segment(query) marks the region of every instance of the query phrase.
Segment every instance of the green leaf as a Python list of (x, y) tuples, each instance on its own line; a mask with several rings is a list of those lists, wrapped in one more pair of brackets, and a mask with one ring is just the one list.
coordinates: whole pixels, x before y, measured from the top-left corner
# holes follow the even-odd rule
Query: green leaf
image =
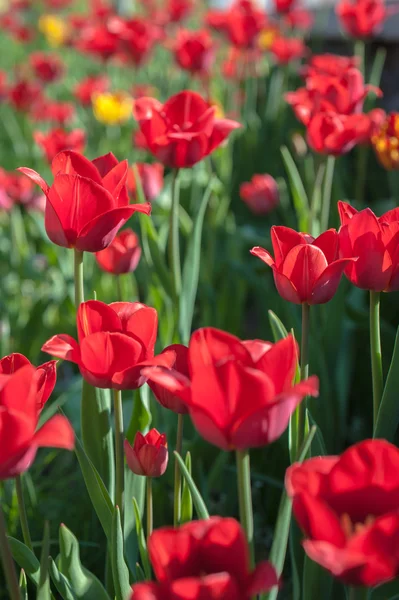
[(381, 401), (373, 436), (375, 438), (384, 438), (393, 443), (395, 434), (397, 430), (399, 422), (399, 404), (398, 400), (399, 378), (399, 328), (398, 330), (395, 342), (393, 354)]
[(140, 564), (138, 563), (136, 563), (136, 581), (138, 582), (142, 582), (146, 581), (146, 577), (144, 572)]
[(60, 525), (59, 536), (60, 554), (58, 566), (59, 572), (66, 577), (74, 591), (75, 595), (78, 600), (111, 600), (101, 583), (92, 573), (82, 566), (80, 559), (80, 553), (78, 541), (69, 529), (64, 525)]
[(203, 499), (185, 464), (181, 456), (175, 451), (174, 454), (179, 463), (181, 473), (191, 493), (192, 498), (197, 514), (200, 519), (209, 519), (209, 514), (207, 508)]
[(331, 595), (333, 580), (332, 576), (324, 569), (319, 565), (313, 561), (307, 556), (305, 556), (303, 578), (303, 598), (310, 600), (318, 600), (322, 598), (324, 600), (330, 600)]
[(39, 582), (40, 572), (40, 563), (34, 554), (25, 544), (14, 538), (8, 536), (8, 539), (13, 557), (16, 562), (37, 586)]
[(120, 512), (119, 507), (116, 507), (114, 511), (113, 520), (111, 546), (111, 557), (114, 586), (116, 596), (116, 600), (125, 600), (128, 598), (130, 590), (131, 590), (129, 580), (129, 572), (124, 559), (124, 543), (120, 517)]
[[(190, 522), (193, 517), (193, 502), (190, 490), (185, 478), (183, 481), (182, 499), (181, 506), (181, 523)], [(187, 470), (191, 476), (192, 471), (191, 466), (191, 456), (190, 452), (187, 452), (185, 462)]]
[(110, 390), (95, 388), (83, 380), (82, 390), (81, 413), (81, 431), (83, 446), (88, 457), (96, 469), (105, 485), (111, 497), (114, 495), (114, 454), (113, 437), (111, 417), (111, 401)]
[(37, 600), (50, 600), (51, 597), (50, 592), (50, 586), (48, 568), (48, 560), (50, 548), (50, 532), (49, 525), (48, 521), (45, 522), (42, 546), (40, 566), (40, 572), (39, 583), (37, 589)]
[(274, 340), (276, 342), (288, 336), (288, 332), (284, 325), (278, 317), (273, 311), (269, 310), (268, 313), (269, 322), (271, 327)]
[(27, 578), (24, 570), (22, 569), (21, 569), (19, 581), (19, 586), (20, 590), (21, 600), (28, 600), (28, 595)]
[(321, 430), (313, 418), (309, 410), (306, 408), (306, 419), (309, 425), (309, 430), (312, 426), (316, 427), (316, 432), (311, 445), (311, 449), (310, 456), (325, 456), (327, 453), (324, 439)]
[(195, 304), (197, 293), (200, 269), (202, 232), (205, 214), (211, 196), (213, 185), (212, 177), (205, 191), (195, 219), (193, 231), (190, 237), (186, 251), (186, 258), (184, 264), (182, 276), (182, 288), (179, 300), (179, 329), (181, 337), (183, 343), (188, 343), (190, 337)]
[(130, 444), (133, 444), (135, 436), (138, 431), (144, 433), (150, 425), (152, 419), (149, 402), (149, 388), (146, 384), (137, 390), (134, 396), (133, 409), (131, 419), (125, 435)]
[[(138, 541), (140, 555), (145, 575), (145, 579), (150, 580), (151, 578), (151, 568), (149, 560), (146, 541), (142, 524), (142, 521), (139, 507), (135, 498), (133, 498), (133, 505), (135, 514), (136, 522), (136, 529)], [(145, 481), (145, 476), (141, 478)]]
[(282, 158), (288, 175), (291, 193), (293, 197), (294, 206), (297, 216), (299, 228), (300, 231), (308, 231), (309, 209), (309, 200), (299, 172), (294, 160), (291, 155), (287, 147), (283, 146), (281, 149)]
[(97, 471), (85, 452), (77, 437), (75, 440), (75, 450), (91, 501), (108, 540), (111, 539), (113, 504), (106, 488)]
[(54, 561), (49, 556), (49, 572), (52, 580), (58, 592), (64, 600), (77, 600), (77, 597), (73, 590), (71, 585), (67, 578), (59, 571)]

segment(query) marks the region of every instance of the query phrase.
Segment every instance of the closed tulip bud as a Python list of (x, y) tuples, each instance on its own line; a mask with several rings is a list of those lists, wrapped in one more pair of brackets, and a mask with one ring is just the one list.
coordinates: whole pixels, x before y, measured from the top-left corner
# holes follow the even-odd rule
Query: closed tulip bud
[(141, 255), (141, 249), (138, 237), (135, 232), (130, 229), (126, 229), (119, 233), (115, 238), (111, 244), (105, 249), (96, 254), (96, 260), (101, 269), (107, 272), (117, 275), (135, 271), (139, 262)]
[(138, 432), (135, 437), (133, 446), (129, 444), (128, 440), (125, 439), (124, 446), (127, 463), (132, 472), (138, 475), (150, 477), (159, 477), (165, 473), (168, 462), (168, 457), (167, 440), (165, 434), (160, 434), (156, 429), (152, 429), (145, 435)]
[(243, 183), (240, 187), (240, 197), (247, 205), (253, 213), (258, 215), (267, 214), (273, 210), (279, 204), (279, 192), (277, 183), (271, 175), (265, 174), (263, 175), (254, 175), (250, 182)]

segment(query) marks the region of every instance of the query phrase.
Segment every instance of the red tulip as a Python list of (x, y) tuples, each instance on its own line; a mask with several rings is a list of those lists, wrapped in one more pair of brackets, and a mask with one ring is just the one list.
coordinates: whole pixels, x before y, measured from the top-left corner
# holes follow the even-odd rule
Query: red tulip
[(98, 57), (105, 61), (115, 55), (119, 49), (119, 37), (117, 33), (110, 31), (108, 25), (101, 23), (97, 23), (93, 24), (89, 23), (79, 32), (79, 37), (75, 44), (76, 48), (81, 51)]
[(168, 16), (168, 20), (175, 23), (179, 22), (186, 18), (192, 10), (194, 5), (192, 0), (168, 0), (166, 9), (166, 13)]
[(41, 428), (37, 429), (41, 409), (38, 402), (40, 383), (38, 379), (38, 373), (31, 364), (27, 364), (9, 375), (0, 375), (0, 428), (2, 432), (0, 447), (0, 479), (4, 480), (16, 476), (29, 469), (34, 460), (38, 447), (51, 447), (62, 448), (71, 450), (74, 446), (74, 434), (71, 426), (65, 417), (57, 415), (49, 419)]
[(343, 202), (338, 203), (341, 226), (339, 233), (340, 257), (358, 257), (358, 261), (349, 263), (345, 270), (345, 274), (354, 285), (363, 289), (378, 291), (399, 291), (399, 209), (390, 210), (379, 218), (368, 208), (359, 212), (348, 204)]
[[(162, 406), (178, 414), (184, 414), (188, 413), (188, 406), (180, 399), (179, 395), (174, 393), (167, 388), (150, 379), (147, 382), (155, 397)], [(173, 350), (174, 358), (171, 368), (182, 376), (189, 378), (188, 353), (188, 349), (186, 346), (179, 344), (175, 344), (168, 347), (164, 352), (169, 353)]]
[(116, 236), (113, 241), (108, 247), (101, 251), (96, 253), (96, 261), (103, 270), (116, 275), (135, 271), (138, 265), (141, 255), (141, 249), (138, 237), (135, 232), (130, 229), (125, 229)]
[[(49, 398), (54, 389), (56, 381), (56, 365), (57, 361), (52, 360), (45, 363), (36, 368), (37, 392), (36, 400), (38, 409), (41, 410)], [(23, 355), (18, 353), (14, 353), (0, 359), (0, 376), (5, 375), (11, 375), (20, 369), (27, 365), (31, 365), (30, 361)]]
[(294, 386), (292, 384), (297, 364), (298, 350), (292, 335), (274, 345), (268, 342), (253, 341), (243, 342), (234, 336), (214, 328), (204, 328), (193, 333), (187, 354), (188, 376), (174, 369), (156, 368), (143, 369), (143, 373), (152, 381), (179, 398), (187, 405), (191, 419), (202, 437), (212, 444), (224, 450), (245, 449), (267, 445), (281, 436), (288, 424), (290, 416), (304, 396), (318, 394), (318, 379), (313, 377)]
[[(149, 202), (152, 202), (157, 199), (164, 186), (164, 166), (160, 163), (136, 163), (135, 165), (137, 169), (145, 199)], [(136, 199), (137, 197), (137, 187), (135, 175), (135, 171), (132, 166), (128, 172), (127, 185), (129, 193)]]
[(284, 15), (284, 23), (292, 29), (305, 31), (306, 32), (310, 30), (313, 26), (314, 22), (314, 16), (312, 12), (305, 9), (298, 8), (291, 10)]
[(137, 66), (141, 65), (148, 57), (154, 45), (158, 38), (158, 29), (148, 20), (141, 18), (136, 18), (128, 20), (120, 18), (114, 18), (110, 25), (113, 32), (117, 33), (120, 45), (121, 51)]
[(264, 175), (254, 175), (250, 182), (243, 183), (240, 187), (240, 198), (246, 203), (253, 213), (258, 215), (267, 214), (273, 210), (279, 204), (279, 192), (277, 183), (271, 175), (266, 174)]
[(337, 15), (342, 27), (346, 33), (355, 38), (365, 38), (373, 36), (380, 31), (387, 16), (387, 12), (384, 0), (340, 0), (336, 8)]
[(271, 230), (272, 243), (275, 256), (274, 260), (267, 250), (257, 247), (251, 249), (251, 254), (255, 255), (272, 268), (276, 287), (280, 295), (286, 300), (296, 304), (307, 303), (311, 305), (325, 303), (332, 299), (337, 290), (340, 281), (345, 268), (356, 259), (352, 258), (339, 258), (339, 240), (337, 231), (333, 229), (328, 230), (315, 239), (307, 234), (299, 233), (287, 227), (281, 226), (273, 226)]
[(64, 73), (65, 66), (58, 55), (51, 55), (39, 51), (30, 54), (29, 61), (36, 77), (44, 83), (50, 83), (60, 79)]
[(82, 251), (96, 252), (104, 249), (112, 242), (118, 231), (136, 211), (150, 214), (151, 207), (149, 203), (129, 205), (126, 187), (128, 166), (126, 161), (118, 162), (112, 153), (98, 158), (91, 162), (78, 152), (66, 151), (58, 154), (52, 162), (53, 183), (50, 187), (35, 170), (27, 168), (19, 169), (39, 185), (47, 198), (45, 217), (45, 227), (50, 240), (57, 245)]
[(168, 462), (168, 452), (166, 434), (161, 434), (155, 429), (151, 429), (145, 436), (138, 432), (137, 433), (132, 447), (125, 438), (124, 447), (127, 463), (130, 470), (137, 475), (149, 477), (160, 477), (165, 473)]
[(387, 442), (375, 439), (363, 441), (351, 447), (340, 456), (331, 456), (312, 458), (301, 464), (294, 464), (288, 470), (286, 476), (287, 493), (292, 497), (294, 514), (306, 537), (303, 546), (308, 556), (347, 584), (374, 587), (399, 575), (399, 556), (397, 550), (399, 542), (399, 449)]
[(9, 98), (12, 105), (17, 110), (26, 112), (31, 109), (33, 105), (41, 99), (42, 95), (42, 87), (36, 82), (32, 82), (24, 80), (19, 80), (9, 88)]
[(208, 104), (199, 94), (189, 91), (184, 91), (172, 96), (164, 105), (152, 98), (140, 98), (134, 102), (134, 115), (137, 120), (151, 152), (158, 160), (167, 166), (174, 168), (183, 168), (192, 166), (213, 152), (227, 138), (231, 131), (239, 127), (239, 123), (231, 120), (215, 118), (215, 107)]
[(75, 116), (75, 108), (73, 104), (69, 102), (62, 102), (54, 101), (43, 96), (31, 107), (30, 117), (35, 121), (40, 122), (50, 122), (62, 127), (72, 121)]
[(277, 12), (280, 13), (287, 13), (291, 11), (294, 7), (294, 5), (296, 2), (296, 0), (273, 0), (274, 5)]
[(286, 38), (279, 36), (277, 36), (271, 45), (270, 50), (274, 56), (278, 64), (287, 64), (293, 60), (303, 57), (307, 52), (307, 48), (302, 40), (295, 38)]
[(106, 92), (109, 87), (109, 80), (106, 76), (101, 75), (97, 76), (90, 76), (85, 78), (78, 83), (74, 88), (73, 92), (75, 96), (78, 100), (83, 106), (91, 106), (93, 94), (98, 93)]
[(359, 67), (359, 61), (358, 57), (349, 57), (326, 53), (319, 55), (312, 55), (310, 58), (307, 66), (303, 67), (302, 74), (305, 78), (314, 76), (315, 75), (328, 75), (336, 77), (342, 77), (346, 73), (348, 69)]
[(43, 345), (42, 350), (52, 355), (75, 363), (79, 366), (82, 376), (92, 385), (99, 388), (126, 389), (136, 389), (145, 383), (146, 379), (141, 373), (141, 369), (147, 366), (159, 365), (167, 367), (174, 361), (174, 352), (166, 353), (154, 357), (154, 349), (157, 332), (157, 314), (156, 310), (138, 302), (118, 302), (108, 305), (98, 301), (92, 300), (80, 304), (77, 315), (78, 342), (69, 335), (63, 334), (54, 336)]
[(175, 58), (180, 67), (192, 73), (204, 76), (208, 75), (213, 65), (215, 58), (215, 46), (211, 36), (207, 30), (202, 30), (195, 32), (184, 30), (179, 30), (176, 41), (173, 46)]
[(55, 128), (45, 133), (38, 131), (33, 131), (33, 137), (35, 142), (43, 151), (48, 162), (51, 163), (52, 161), (59, 152), (67, 150), (72, 150), (79, 153), (83, 152), (86, 144), (86, 135), (84, 130), (80, 129), (76, 129), (68, 132), (60, 128)]
[(230, 518), (213, 517), (208, 520), (194, 521), (177, 528), (162, 528), (153, 532), (148, 543), (149, 556), (158, 583), (134, 584), (131, 600), (205, 600), (246, 600), (279, 584), (279, 580), (274, 568), (269, 562), (261, 562), (251, 573), (248, 546), (243, 530), (237, 521)]
[(267, 21), (265, 12), (259, 9), (252, 0), (236, 0), (227, 13), (225, 31), (231, 43), (235, 46), (242, 49), (247, 49), (254, 48), (256, 44), (258, 34), (266, 27)]
[(35, 185), (22, 174), (14, 172), (9, 173), (0, 167), (0, 209), (9, 210), (16, 204), (23, 206), (28, 210), (33, 209), (41, 209), (41, 201), (39, 196), (35, 192)]

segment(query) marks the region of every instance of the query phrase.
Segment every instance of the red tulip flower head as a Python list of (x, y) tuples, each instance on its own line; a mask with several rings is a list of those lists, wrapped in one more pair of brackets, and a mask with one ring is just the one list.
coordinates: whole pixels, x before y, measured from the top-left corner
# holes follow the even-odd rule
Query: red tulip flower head
[(87, 77), (79, 82), (75, 87), (73, 91), (74, 95), (82, 106), (90, 107), (92, 103), (92, 98), (94, 94), (98, 93), (102, 93), (107, 91), (109, 87), (109, 81), (107, 77), (102, 75), (98, 76), (91, 76)]
[(96, 260), (102, 270), (117, 275), (132, 272), (137, 268), (141, 255), (141, 248), (137, 234), (132, 229), (125, 229), (116, 236), (113, 241), (108, 247), (101, 251), (96, 253)]
[[(57, 361), (52, 360), (43, 364), (36, 368), (37, 378), (37, 397), (36, 397), (38, 409), (41, 410), (53, 391), (56, 381), (56, 365)], [(0, 361), (0, 379), (2, 375), (11, 375), (20, 369), (27, 365), (31, 365), (30, 361), (23, 355), (19, 353), (14, 353), (4, 357)]]
[(42, 209), (40, 197), (36, 192), (34, 183), (18, 172), (8, 172), (0, 167), (0, 208), (6, 210), (11, 210), (15, 203), (22, 206), (28, 210), (33, 209)]
[(168, 0), (166, 11), (169, 21), (176, 23), (181, 21), (189, 15), (192, 10), (194, 5), (193, 0)]
[(78, 342), (69, 335), (63, 334), (54, 336), (43, 345), (42, 350), (54, 356), (76, 363), (86, 381), (96, 387), (118, 389), (136, 389), (145, 383), (146, 379), (141, 373), (142, 367), (158, 365), (169, 367), (174, 361), (174, 352), (166, 353), (154, 357), (154, 350), (157, 332), (157, 311), (141, 303), (117, 302), (109, 305), (93, 300), (82, 303), (79, 307), (77, 315)]
[(111, 153), (90, 161), (77, 152), (68, 151), (59, 153), (53, 160), (51, 166), (55, 181), (50, 187), (35, 170), (27, 168), (19, 169), (39, 185), (46, 196), (45, 225), (48, 236), (53, 243), (68, 248), (75, 248), (80, 251), (97, 252), (109, 246), (119, 230), (136, 211), (149, 214), (151, 210), (150, 203), (129, 205), (126, 185), (128, 166), (127, 161), (119, 162)]
[(329, 75), (335, 77), (340, 77), (346, 74), (347, 70), (353, 68), (359, 68), (359, 61), (358, 57), (347, 57), (334, 54), (325, 53), (320, 55), (315, 54), (310, 57), (307, 65), (302, 69), (301, 73), (305, 78), (312, 77), (315, 75)]
[(0, 377), (0, 428), (2, 432), (0, 446), (0, 479), (2, 480), (17, 476), (27, 470), (33, 463), (38, 447), (52, 447), (72, 450), (74, 446), (74, 433), (72, 427), (65, 417), (57, 415), (49, 419), (41, 428), (37, 429), (41, 410), (39, 398), (42, 391), (41, 401), (44, 397), (44, 390), (46, 385), (39, 382), (43, 375), (30, 364), (26, 364), (8, 375), (3, 373)]
[(10, 103), (16, 110), (25, 112), (31, 109), (35, 103), (39, 102), (42, 96), (42, 88), (38, 83), (25, 80), (20, 80), (13, 84), (15, 85), (10, 86), (8, 91)]
[(128, 439), (125, 440), (124, 445), (125, 455), (129, 469), (134, 473), (141, 476), (152, 477), (160, 477), (165, 473), (168, 462), (168, 452), (166, 434), (160, 434), (156, 429), (151, 429), (145, 436), (138, 431), (134, 440), (133, 446), (129, 444)]
[[(175, 394), (172, 390), (150, 379), (147, 382), (158, 402), (164, 407), (178, 414), (184, 414), (188, 413), (188, 406), (180, 399), (179, 394)], [(189, 378), (190, 375), (188, 363), (188, 349), (186, 346), (179, 344), (173, 344), (163, 351), (167, 353), (174, 352), (174, 358), (173, 362), (170, 366), (173, 370), (180, 374), (181, 377)]]
[(224, 29), (232, 45), (241, 49), (250, 49), (255, 47), (258, 35), (267, 25), (267, 21), (265, 12), (259, 9), (252, 0), (235, 0), (228, 12)]
[(277, 36), (272, 43), (270, 49), (277, 63), (283, 65), (287, 64), (293, 60), (299, 59), (305, 55), (307, 51), (307, 47), (302, 40), (295, 38), (285, 38), (281, 36)]
[(345, 269), (345, 273), (349, 280), (356, 286), (363, 289), (375, 291), (399, 291), (399, 209), (390, 210), (379, 218), (368, 208), (359, 212), (344, 201), (338, 203), (341, 226), (339, 233), (339, 240), (340, 256), (345, 258), (352, 257), (358, 257), (357, 261), (349, 263)]
[(36, 77), (44, 83), (51, 83), (61, 78), (64, 73), (65, 66), (58, 55), (49, 55), (42, 52), (35, 52), (29, 55), (29, 61)]
[(235, 520), (230, 518), (213, 517), (207, 520), (190, 522), (176, 529), (164, 528), (154, 531), (150, 537), (148, 547), (150, 560), (158, 583), (143, 583), (134, 585), (131, 600), (203, 600), (248, 600), (259, 593), (267, 591), (279, 584), (279, 579), (273, 566), (268, 562), (262, 562), (251, 572), (249, 564), (249, 551), (245, 535), (239, 523)]
[(272, 268), (277, 291), (285, 300), (297, 304), (307, 303), (311, 305), (325, 303), (332, 299), (337, 290), (340, 281), (345, 268), (355, 260), (355, 258), (339, 258), (339, 242), (337, 230), (330, 229), (315, 239), (311, 235), (300, 233), (283, 226), (272, 226), (271, 233), (274, 255), (274, 259), (267, 250), (257, 246), (251, 250), (251, 254), (255, 255)]
[(277, 183), (271, 175), (266, 174), (264, 175), (254, 175), (250, 182), (243, 183), (240, 187), (240, 197), (248, 206), (253, 213), (257, 215), (267, 214), (273, 210), (279, 204), (279, 192)]
[(72, 150), (79, 153), (83, 153), (86, 143), (86, 135), (84, 130), (80, 129), (76, 129), (69, 132), (61, 128), (56, 128), (44, 133), (40, 131), (35, 131), (33, 134), (34, 140), (38, 146), (42, 149), (48, 162), (51, 163), (57, 154), (62, 151), (68, 150)]
[(350, 585), (372, 587), (399, 576), (399, 558), (397, 550), (399, 542), (399, 449), (384, 440), (364, 440), (351, 447), (340, 456), (329, 456), (312, 458), (301, 464), (293, 464), (286, 473), (287, 494), (293, 498), (293, 512), (306, 537), (303, 545), (306, 553), (311, 559), (325, 568), (334, 576)]
[(206, 30), (202, 30), (195, 32), (184, 30), (180, 30), (177, 35), (177, 39), (173, 47), (176, 60), (180, 67), (194, 74), (205, 76), (209, 75), (211, 69), (215, 58), (215, 46), (210, 33)]
[(336, 8), (336, 12), (339, 20), (344, 31), (354, 38), (367, 38), (372, 36), (380, 31), (387, 16), (387, 11), (384, 0), (340, 0)]
[[(160, 163), (136, 163), (136, 167), (145, 199), (149, 202), (152, 202), (157, 199), (164, 186), (164, 166)], [(138, 195), (135, 171), (132, 166), (129, 170), (127, 181), (128, 190), (132, 197), (136, 199)]]
[(258, 341), (243, 342), (234, 336), (214, 328), (204, 328), (195, 331), (191, 337), (187, 356), (188, 376), (174, 369), (156, 368), (146, 368), (142, 371), (149, 379), (178, 397), (186, 404), (194, 425), (205, 440), (223, 450), (242, 449), (264, 446), (276, 440), (286, 429), (290, 416), (304, 396), (318, 394), (318, 379), (313, 377), (296, 385), (292, 385), (297, 365), (298, 349), (292, 335), (276, 344)]
[(287, 13), (291, 11), (294, 7), (294, 5), (296, 2), (296, 0), (273, 0), (275, 7), (275, 8), (278, 13)]

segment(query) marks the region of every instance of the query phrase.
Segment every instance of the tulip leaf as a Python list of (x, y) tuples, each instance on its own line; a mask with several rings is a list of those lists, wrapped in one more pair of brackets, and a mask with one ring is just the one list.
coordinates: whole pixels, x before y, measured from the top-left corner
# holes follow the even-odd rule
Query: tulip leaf
[(318, 564), (313, 561), (307, 556), (305, 556), (302, 582), (303, 586), (303, 598), (311, 600), (318, 600), (321, 598), (324, 600), (330, 600), (331, 595), (333, 580), (332, 576)]
[(325, 456), (327, 453), (324, 439), (321, 430), (318, 426), (308, 409), (306, 409), (306, 420), (308, 429), (309, 431), (312, 426), (316, 426), (316, 432), (313, 439), (311, 446), (310, 456)]
[(271, 327), (274, 340), (276, 342), (288, 336), (288, 332), (284, 325), (278, 317), (273, 311), (269, 310), (268, 313), (269, 322)]
[[(190, 522), (193, 517), (193, 502), (191, 493), (186, 479), (184, 479), (183, 482), (182, 498), (181, 505), (181, 523)], [(185, 463), (187, 470), (191, 476), (192, 471), (191, 466), (191, 453), (187, 451)]]
[[(292, 506), (292, 501), (284, 490), (281, 499), (273, 538), (273, 542), (270, 554), (269, 559), (275, 567), (280, 576), (284, 566), (290, 530)], [(316, 432), (316, 427), (312, 427), (304, 441), (299, 454), (298, 462), (302, 462), (306, 456), (308, 452)], [(261, 596), (262, 599), (266, 598), (269, 600), (276, 600), (279, 588), (275, 588), (267, 594)]]
[[(143, 528), (142, 524), (142, 520), (140, 510), (137, 501), (133, 496), (133, 506), (135, 514), (136, 522), (136, 529), (138, 541), (140, 555), (144, 572), (145, 574), (145, 579), (150, 580), (151, 578), (151, 568), (149, 560), (147, 546)], [(141, 478), (145, 481), (145, 476)]]
[(12, 555), (16, 562), (37, 586), (39, 582), (40, 572), (40, 563), (32, 551), (24, 544), (18, 540), (12, 537), (8, 537)]
[(21, 598), (21, 600), (28, 600), (28, 595), (27, 578), (24, 570), (22, 569), (21, 569), (19, 581), (19, 586)]
[(300, 231), (308, 231), (309, 209), (309, 200), (299, 172), (294, 160), (291, 155), (287, 147), (283, 146), (281, 152), (284, 164), (288, 177), (295, 210), (297, 215), (298, 223)]
[(51, 579), (55, 586), (58, 592), (61, 596), (63, 600), (77, 600), (77, 597), (73, 590), (71, 585), (67, 578), (58, 569), (54, 561), (49, 556), (49, 571)]
[(37, 589), (37, 600), (50, 600), (51, 596), (50, 591), (50, 585), (48, 569), (48, 560), (50, 548), (50, 530), (48, 521), (45, 522), (42, 546), (40, 566), (40, 574), (39, 581)]
[(182, 475), (191, 493), (192, 498), (197, 514), (200, 519), (209, 519), (209, 513), (206, 506), (204, 501), (190, 473), (187, 468), (185, 463), (181, 456), (175, 451), (174, 454), (179, 464)]
[(188, 243), (182, 276), (182, 289), (179, 300), (179, 329), (182, 342), (187, 344), (190, 337), (199, 280), (200, 269), (202, 232), (205, 214), (212, 193), (213, 185), (213, 178), (211, 178), (202, 198), (194, 223), (194, 227)]
[(126, 561), (132, 574), (134, 573), (136, 564), (139, 554), (139, 546), (138, 537), (136, 531), (136, 517), (132, 502), (133, 497), (139, 509), (140, 519), (144, 512), (145, 492), (145, 477), (140, 476), (135, 474), (126, 467), (125, 470), (125, 495), (124, 528), (125, 550)]
[(80, 553), (78, 540), (65, 525), (61, 525), (59, 532), (60, 558), (57, 565), (60, 573), (66, 577), (74, 591), (75, 595), (78, 600), (110, 600), (110, 598), (99, 580), (81, 564), (80, 557)]
[(372, 590), (370, 596), (371, 600), (399, 600), (399, 582), (397, 579), (384, 584), (379, 586)]
[(119, 507), (115, 507), (113, 518), (111, 544), (111, 560), (114, 585), (116, 600), (125, 600), (128, 598), (130, 589), (129, 576), (129, 572), (124, 559), (124, 545), (123, 534), (121, 525), (120, 512)]
[(145, 384), (135, 392), (132, 415), (125, 436), (131, 445), (132, 445), (136, 434), (139, 431), (143, 433), (147, 431), (147, 429), (151, 422), (152, 418), (150, 410), (149, 397), (149, 387)]
[(91, 501), (107, 538), (109, 540), (111, 539), (113, 504), (106, 488), (100, 476), (84, 450), (78, 438), (75, 438), (75, 450)]
[(144, 572), (140, 564), (138, 563), (136, 563), (136, 581), (138, 582), (142, 582), (146, 581), (146, 577)]
[(373, 435), (374, 438), (384, 438), (393, 443), (395, 434), (397, 430), (399, 422), (399, 404), (398, 400), (399, 378), (399, 328), (398, 330), (395, 342), (393, 354), (377, 417)]

